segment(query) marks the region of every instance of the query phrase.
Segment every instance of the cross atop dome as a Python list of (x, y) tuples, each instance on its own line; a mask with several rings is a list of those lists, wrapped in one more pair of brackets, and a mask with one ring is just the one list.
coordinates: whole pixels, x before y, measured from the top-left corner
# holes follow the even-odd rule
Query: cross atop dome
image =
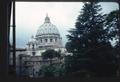
[(50, 18), (48, 17), (48, 13), (46, 13), (45, 22), (46, 23), (50, 23)]

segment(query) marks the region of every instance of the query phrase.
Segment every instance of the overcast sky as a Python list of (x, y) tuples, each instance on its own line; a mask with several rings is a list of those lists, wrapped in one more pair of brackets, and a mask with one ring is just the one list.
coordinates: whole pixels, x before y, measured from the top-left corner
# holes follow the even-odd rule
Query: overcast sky
[[(35, 37), (38, 27), (43, 24), (47, 12), (52, 24), (56, 25), (61, 35), (63, 44), (64, 46), (67, 41), (66, 35), (68, 34), (68, 30), (70, 30), (70, 28), (74, 28), (75, 23), (80, 11), (83, 5), (83, 3), (81, 2), (16, 2), (16, 33), (17, 47), (22, 48), (20, 47), (25, 47), (26, 43), (28, 42), (32, 35), (34, 35)], [(118, 4), (116, 3), (107, 3), (103, 2), (105, 3), (100, 3), (103, 9), (102, 12), (105, 13), (109, 13), (111, 11), (118, 9)]]

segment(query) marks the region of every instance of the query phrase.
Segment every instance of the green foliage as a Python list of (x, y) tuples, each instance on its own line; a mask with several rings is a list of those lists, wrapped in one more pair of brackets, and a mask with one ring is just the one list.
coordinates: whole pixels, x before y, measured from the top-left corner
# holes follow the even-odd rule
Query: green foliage
[[(64, 74), (65, 68), (64, 70), (64, 65), (61, 63), (52, 63), (52, 60), (50, 60), (50, 64), (46, 65), (42, 65), (41, 70), (40, 71), (42, 76), (47, 77), (52, 77), (63, 76)], [(42, 54), (43, 59), (49, 59), (47, 58), (51, 59), (56, 57), (60, 59), (61, 59), (63, 54), (62, 55), (60, 49), (58, 52), (52, 49), (48, 49), (50, 50), (47, 50), (44, 52)]]
[(105, 31), (101, 30), (103, 29), (103, 24), (105, 17), (105, 15), (101, 15), (101, 13), (97, 13), (101, 10), (100, 5), (97, 5), (99, 4), (92, 2), (94, 3), (85, 3), (85, 5), (84, 5), (80, 15), (78, 16), (77, 21), (75, 25), (76, 28), (69, 31), (70, 33), (70, 35), (67, 35), (68, 39), (69, 40), (67, 44), (69, 44), (69, 45), (72, 50), (72, 52), (77, 51), (75, 50), (80, 51), (80, 48), (79, 47), (85, 48), (86, 47), (90, 47), (88, 46), (90, 45), (91, 48), (91, 46), (93, 46), (89, 44), (93, 44), (94, 41), (94, 43), (98, 42), (98, 38), (100, 42), (101, 41), (102, 41), (103, 38), (104, 40), (103, 36), (104, 38)]
[(69, 55), (67, 56), (65, 56), (65, 66), (66, 72), (65, 70), (66, 74), (72, 73), (70, 72), (74, 71), (72, 68), (72, 67), (74, 64), (73, 57)]
[[(116, 57), (114, 52), (115, 52), (112, 46), (111, 47), (110, 38), (108, 38), (113, 36), (109, 36), (108, 32), (109, 30), (104, 27), (111, 23), (107, 22), (109, 23), (106, 23), (106, 20), (107, 15), (105, 14), (100, 13), (100, 12), (102, 9), (100, 5), (97, 4), (99, 3), (93, 2), (88, 2), (90, 3), (85, 3), (81, 12), (77, 19), (76, 23), (75, 24), (75, 28), (69, 31), (69, 33), (71, 34), (67, 35), (68, 39), (68, 41), (66, 45), (67, 51), (73, 53), (72, 59), (68, 57), (67, 61), (66, 61), (68, 65), (66, 65), (66, 68), (70, 68), (68, 70), (68, 72), (75, 72), (85, 70), (86, 72), (86, 74), (97, 76), (105, 76), (110, 75), (111, 77), (114, 73), (114, 76), (117, 68), (116, 62)], [(110, 19), (109, 16), (107, 19)], [(71, 62), (72, 60), (72, 64)]]
[(48, 59), (48, 58), (52, 59), (52, 58), (56, 57), (60, 58), (61, 55), (62, 54), (52, 49), (48, 49), (50, 50), (47, 50), (44, 52), (42, 54), (43, 59)]
[(45, 77), (53, 77), (64, 76), (65, 74), (65, 69), (63, 64), (54, 64), (50, 65), (43, 65), (41, 68), (41, 74)]
[(54, 76), (54, 72), (55, 68), (54, 66), (47, 65), (49, 66), (45, 65), (41, 67), (41, 72), (43, 76), (48, 77), (53, 77)]
[(118, 33), (120, 29), (119, 28), (118, 23), (119, 25), (118, 20), (119, 12), (120, 11), (116, 10), (111, 12), (107, 15), (105, 25), (105, 30), (106, 30), (108, 34), (107, 38), (110, 38), (108, 39), (113, 40), (114, 37), (117, 41), (118, 40), (119, 34), (120, 33)]
[[(120, 71), (118, 65), (119, 67), (120, 53), (120, 49), (119, 51), (120, 47), (120, 25), (119, 14), (120, 14), (119, 10), (115, 10), (111, 12), (107, 15), (105, 25), (108, 36), (107, 36), (112, 42), (114, 39), (115, 44), (114, 45), (114, 52), (116, 60), (115, 59), (116, 63), (115, 64), (117, 68), (116, 69)], [(115, 67), (114, 65), (113, 67)]]

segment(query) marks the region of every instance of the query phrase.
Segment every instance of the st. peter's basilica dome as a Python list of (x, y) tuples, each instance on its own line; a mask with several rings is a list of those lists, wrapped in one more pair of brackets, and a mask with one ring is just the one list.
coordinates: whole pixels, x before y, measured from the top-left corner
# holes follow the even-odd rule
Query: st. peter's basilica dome
[(50, 22), (50, 17), (49, 19), (48, 15), (46, 15), (44, 23), (39, 27), (36, 34), (34, 38), (33, 37), (31, 42), (31, 40), (27, 43), (32, 43), (30, 42), (34, 43), (35, 48), (38, 50), (52, 48), (53, 49), (57, 48), (61, 48), (62, 46), (62, 39), (58, 30), (57, 27)]
[(48, 14), (45, 19), (45, 21), (39, 28), (37, 32), (36, 36), (47, 35), (45, 34), (49, 35), (47, 34), (53, 34), (60, 35), (58, 30), (57, 27), (50, 22), (50, 17), (49, 19)]

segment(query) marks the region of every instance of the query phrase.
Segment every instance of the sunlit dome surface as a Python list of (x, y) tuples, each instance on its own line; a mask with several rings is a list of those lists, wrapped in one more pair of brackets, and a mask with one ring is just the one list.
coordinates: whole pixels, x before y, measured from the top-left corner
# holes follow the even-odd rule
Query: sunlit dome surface
[(41, 25), (38, 30), (36, 36), (46, 35), (51, 34), (58, 34), (59, 36), (59, 32), (57, 28), (57, 27), (50, 22), (50, 17), (49, 19), (48, 14), (45, 19), (45, 20), (44, 24)]

